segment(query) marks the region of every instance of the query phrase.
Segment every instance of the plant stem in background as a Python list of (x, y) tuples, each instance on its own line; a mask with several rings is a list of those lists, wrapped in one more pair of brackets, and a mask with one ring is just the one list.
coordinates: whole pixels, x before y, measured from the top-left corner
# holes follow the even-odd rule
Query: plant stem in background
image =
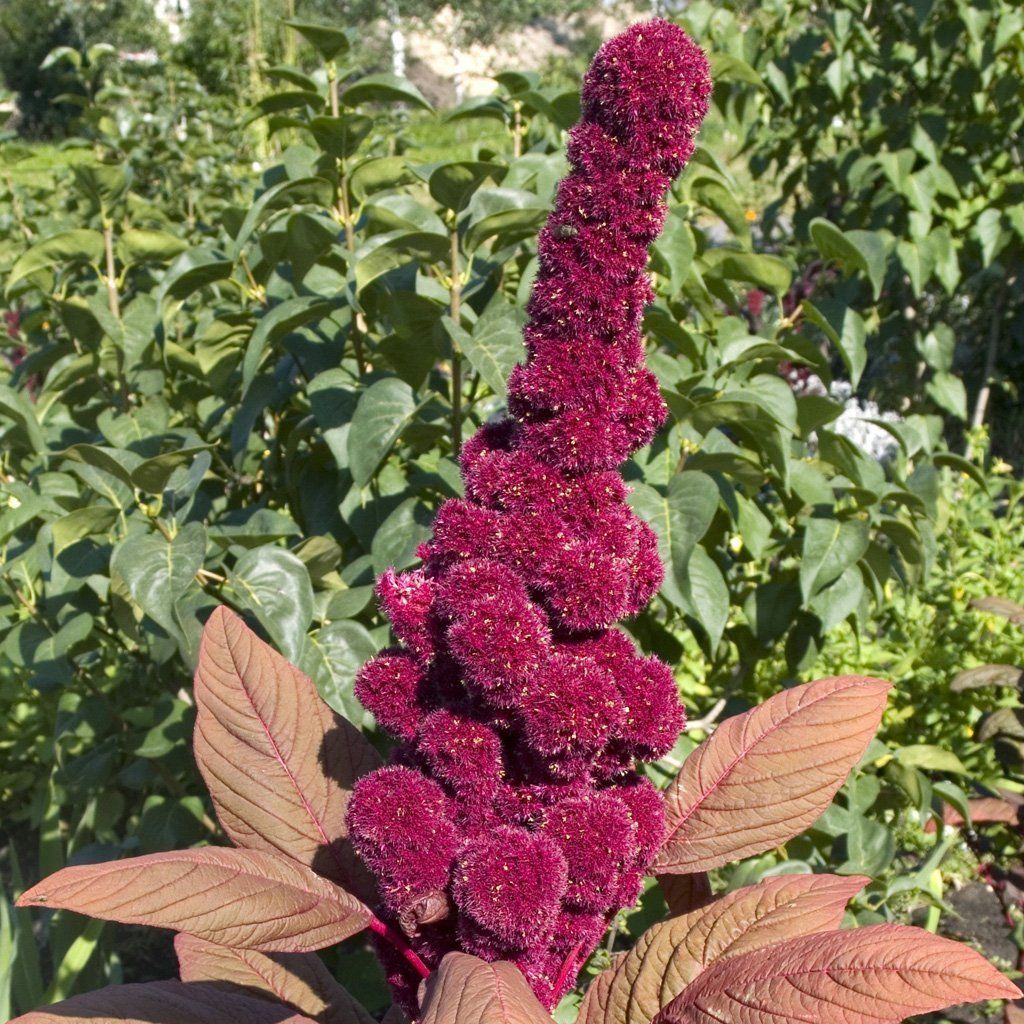
[[(105, 260), (105, 279), (108, 307), (112, 316), (119, 321), (121, 317), (120, 300), (118, 292), (114, 246), (113, 223), (104, 215), (103, 220), (103, 236)], [(115, 344), (118, 396), (122, 411), (126, 411), (129, 405), (128, 388), (125, 371), (123, 342)]]
[(1012, 277), (1002, 281), (998, 287), (993, 307), (982, 380), (971, 419), (971, 428), (976, 429), (982, 425), (984, 421), (991, 392), (991, 385), (995, 370), (999, 345), (999, 335), (1008, 285), (1013, 281)]
[[(356, 251), (355, 237), (354, 222), (349, 201), (347, 168), (344, 159), (339, 159), (339, 174), (337, 211), (343, 225), (347, 249), (350, 255)], [(353, 310), (352, 324), (351, 328), (354, 352), (360, 377), (366, 372), (366, 365), (363, 344), (363, 336), (366, 330), (366, 324), (362, 313)], [(331, 117), (338, 118), (340, 110), (339, 85), (336, 64), (331, 60), (326, 66)]]
[(517, 159), (521, 156), (522, 150), (522, 106), (519, 101), (515, 101), (513, 105), (513, 158)]
[[(251, 0), (251, 18), (249, 28), (249, 41), (247, 58), (249, 77), (249, 101), (256, 104), (262, 93), (260, 71), (263, 58), (262, 43), (263, 20), (262, 15), (262, 0)], [(256, 121), (257, 140), (256, 151), (261, 159), (265, 159), (269, 151), (269, 139), (265, 121), (260, 119)]]
[(116, 271), (114, 252), (113, 227), (112, 222), (104, 218), (103, 233), (106, 275), (106, 286), (109, 312), (116, 318), (120, 320), (120, 302), (117, 288)]
[(20, 229), (27, 240), (31, 240), (33, 234), (25, 219), (23, 204), (15, 189), (13, 178), (8, 171), (5, 175), (7, 188), (10, 194), (11, 200), (11, 208)]
[[(451, 343), (452, 347), (451, 370), (451, 428), (453, 455), (457, 460), (462, 444), (462, 354), (457, 341), (453, 336)], [(451, 275), (450, 300), (450, 316), (456, 327), (461, 326), (461, 290), (462, 286), (459, 262), (459, 244), (457, 228), (453, 225), (450, 231), (450, 253)]]
[[(297, 58), (296, 40), (294, 32), (286, 25), (284, 32), (284, 59), (286, 64), (291, 65), (295, 65)], [(296, 17), (295, 0), (286, 0), (285, 7), (285, 16), (286, 20), (292, 20)]]

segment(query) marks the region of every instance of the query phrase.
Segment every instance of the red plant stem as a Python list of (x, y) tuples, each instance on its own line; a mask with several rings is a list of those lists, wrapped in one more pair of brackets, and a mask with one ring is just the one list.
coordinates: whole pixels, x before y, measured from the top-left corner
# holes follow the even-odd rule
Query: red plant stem
[(580, 940), (570, 951), (567, 957), (564, 961), (561, 967), (553, 989), (556, 993), (562, 991), (564, 985), (570, 973), (572, 964), (584, 944), (584, 940)]
[(368, 926), (371, 931), (385, 939), (393, 945), (421, 978), (426, 978), (431, 973), (429, 969), (419, 957), (408, 945), (398, 933), (384, 922), (376, 917), (372, 917)]

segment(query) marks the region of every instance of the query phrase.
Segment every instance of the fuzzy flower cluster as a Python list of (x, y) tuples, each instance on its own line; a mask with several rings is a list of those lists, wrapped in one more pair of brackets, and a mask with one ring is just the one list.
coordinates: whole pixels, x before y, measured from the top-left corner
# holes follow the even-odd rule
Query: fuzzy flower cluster
[[(643, 365), (642, 311), (652, 296), (645, 268), (648, 249), (664, 223), (664, 194), (691, 154), (711, 89), (706, 57), (682, 30), (663, 20), (633, 27), (601, 48), (584, 82), (581, 120), (568, 139), (571, 173), (560, 183), (555, 208), (539, 239), (540, 269), (529, 306), (525, 361), (510, 375), (508, 417), (480, 429), (460, 453), (465, 496), (441, 505), (419, 569), (381, 577), (377, 594), (399, 644), (373, 658), (358, 675), (356, 695), (399, 742), (390, 764), (359, 781), (347, 814), (350, 835), (378, 880), (382, 917), (431, 968), (451, 949), (516, 962), (543, 1003), (552, 1007), (570, 986), (617, 910), (634, 902), (665, 829), (661, 797), (635, 768), (670, 751), (685, 720), (669, 667), (641, 653), (614, 622), (642, 610), (660, 585), (663, 571), (652, 530), (631, 511), (617, 466), (651, 439), (666, 417), (656, 379)], [(416, 980), (399, 957), (380, 945), (397, 998), (412, 1008)]]

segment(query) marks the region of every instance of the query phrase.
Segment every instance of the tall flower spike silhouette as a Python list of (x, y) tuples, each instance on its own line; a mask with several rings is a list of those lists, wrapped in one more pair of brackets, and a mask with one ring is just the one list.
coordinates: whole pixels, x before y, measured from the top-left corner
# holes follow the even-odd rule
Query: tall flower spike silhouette
[[(581, 120), (569, 135), (570, 174), (561, 182), (553, 212), (539, 238), (539, 266), (525, 334), (527, 360), (511, 372), (507, 418), (483, 427), (460, 453), (466, 497), (442, 505), (418, 570), (382, 576), (376, 592), (400, 645), (372, 659), (360, 672), (356, 693), (399, 742), (391, 765), (366, 776), (354, 790), (347, 821), (357, 848), (379, 881), (383, 917), (431, 968), (451, 949), (515, 962), (546, 1007), (558, 1003), (618, 910), (634, 901), (665, 829), (661, 796), (635, 770), (636, 759), (657, 759), (672, 747), (685, 719), (670, 669), (642, 655), (614, 623), (641, 610), (659, 587), (663, 572), (652, 530), (631, 511), (617, 466), (651, 439), (666, 416), (655, 377), (643, 365), (642, 311), (652, 295), (645, 269), (648, 248), (663, 226), (665, 192), (690, 155), (712, 91), (707, 59), (681, 28), (657, 19), (634, 27), (602, 46), (583, 83)], [(417, 979), (386, 945), (379, 946), (395, 995), (414, 1010)]]

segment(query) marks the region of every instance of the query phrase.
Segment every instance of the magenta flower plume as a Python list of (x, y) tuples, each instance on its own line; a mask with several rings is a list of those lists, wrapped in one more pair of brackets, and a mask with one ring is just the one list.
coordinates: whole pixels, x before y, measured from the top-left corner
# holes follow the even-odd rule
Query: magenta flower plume
[[(527, 359), (509, 377), (507, 418), (485, 426), (466, 443), (460, 457), (466, 496), (441, 505), (419, 569), (379, 579), (378, 596), (400, 646), (377, 655), (359, 674), (356, 694), (399, 743), (389, 766), (361, 779), (352, 795), (347, 824), (356, 847), (378, 879), (382, 917), (431, 968), (452, 948), (516, 963), (544, 1004), (551, 1008), (568, 989), (614, 915), (634, 900), (666, 830), (661, 796), (635, 769), (637, 760), (655, 760), (671, 749), (685, 721), (670, 669), (655, 658), (644, 657), (614, 623), (641, 611), (660, 585), (663, 572), (652, 530), (631, 511), (617, 466), (654, 436), (667, 415), (655, 377), (644, 367), (641, 315), (653, 295), (645, 271), (647, 251), (665, 221), (664, 193), (691, 154), (712, 88), (705, 56), (680, 28), (657, 19), (634, 27), (602, 46), (583, 83), (581, 120), (569, 136), (570, 168), (539, 241), (539, 267), (525, 332)], [(416, 978), (382, 946), (380, 951), (396, 996), (413, 1013)]]

